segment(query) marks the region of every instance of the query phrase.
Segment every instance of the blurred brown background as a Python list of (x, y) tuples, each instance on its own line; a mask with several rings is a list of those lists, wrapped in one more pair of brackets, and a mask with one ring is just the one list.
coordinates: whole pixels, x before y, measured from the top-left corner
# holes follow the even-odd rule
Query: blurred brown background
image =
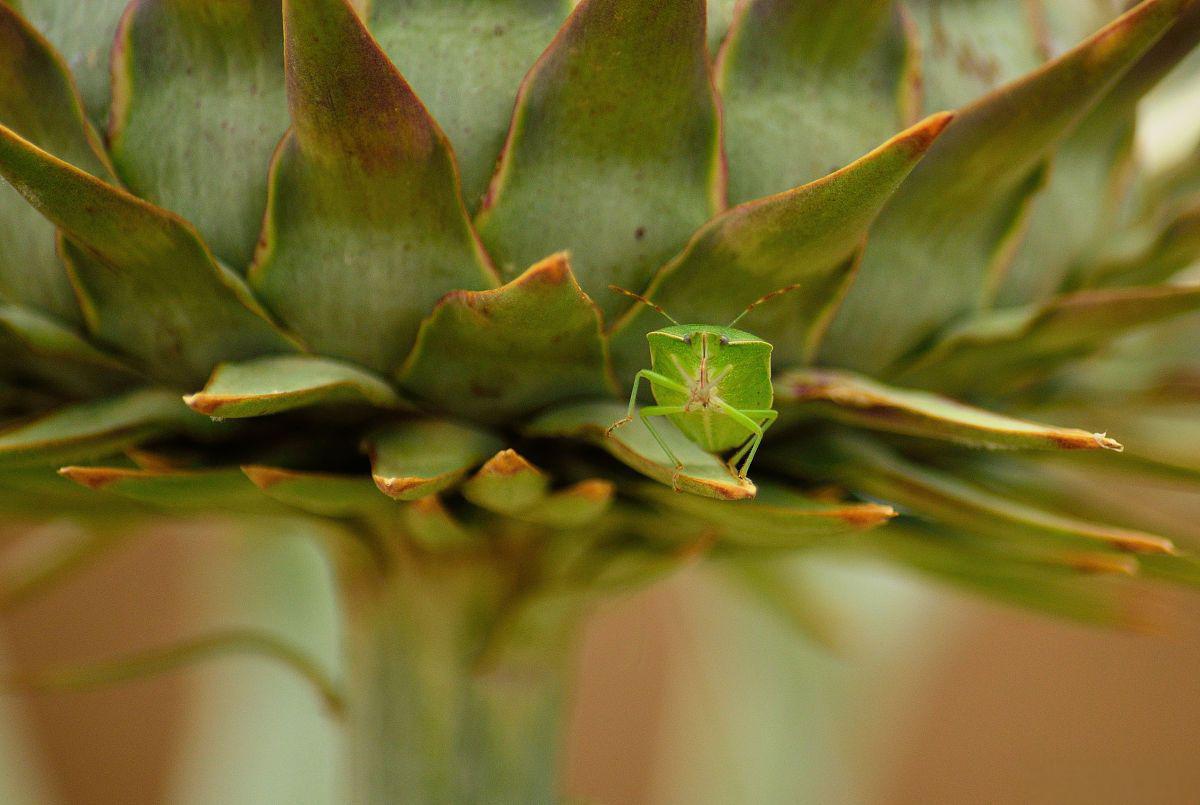
[[(843, 625), (852, 638), (839, 657), (805, 645), (702, 572), (692, 569), (649, 591), (608, 604), (595, 618), (582, 650), (580, 683), (567, 762), (571, 793), (586, 801), (609, 803), (1105, 803), (1200, 803), (1200, 599), (1170, 593), (1162, 603), (1172, 611), (1173, 632), (1160, 636), (1114, 634), (1026, 615), (884, 572), (832, 570), (830, 583), (852, 600)], [(335, 801), (337, 739), (307, 690), (284, 672), (258, 660), (229, 658), (183, 672), (93, 693), (35, 697), (13, 702), (34, 751), (16, 761), (42, 779), (41, 800), (53, 803), (326, 803)], [(4, 623), (0, 647), (11, 668), (26, 669), (156, 645), (250, 610), (277, 627), (324, 625), (329, 613), (291, 609), (326, 583), (312, 545), (286, 539), (265, 548), (200, 525), (151, 529), (63, 588), (25, 606)], [(320, 638), (315, 651), (333, 652)]]

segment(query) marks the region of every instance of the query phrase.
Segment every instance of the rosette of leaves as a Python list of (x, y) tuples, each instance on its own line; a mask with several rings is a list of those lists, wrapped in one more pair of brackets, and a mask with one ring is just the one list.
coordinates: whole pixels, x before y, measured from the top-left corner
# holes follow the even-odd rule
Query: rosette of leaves
[[(869, 553), (990, 596), (1090, 622), (1130, 626), (1143, 579), (1196, 583), (1189, 547), (1142, 524), (1121, 491), (1155, 479), (1194, 485), (1200, 470), (1194, 313), (1200, 288), (1179, 278), (1200, 251), (1195, 165), (1147, 179), (1132, 151), (1138, 100), (1183, 59), (1200, 36), (1200, 11), (1184, 0), (1112, 2), (708, 0), (207, 0), (5, 0), (0, 10), (0, 334), (0, 498), (7, 519), (71, 516), (100, 530), (118, 519), (209, 512), (311, 516), (328, 523), (347, 632), (343, 681), (322, 686), (347, 721), (355, 802), (551, 801), (570, 639), (589, 603), (651, 581), (689, 561), (709, 561), (769, 607), (806, 625), (805, 596), (780, 570), (782, 557), (811, 550)], [(684, 467), (672, 492), (673, 467), (638, 421), (606, 437), (658, 323), (654, 313), (606, 290), (611, 282), (648, 295), (682, 321), (723, 324), (757, 296), (786, 285), (801, 286), (743, 321), (774, 348), (777, 424), (747, 480), (667, 428)], [(285, 646), (240, 634), (235, 642), (322, 675)], [(221, 644), (199, 641), (157, 660), (199, 656)], [(109, 540), (73, 546), (63, 568)]]

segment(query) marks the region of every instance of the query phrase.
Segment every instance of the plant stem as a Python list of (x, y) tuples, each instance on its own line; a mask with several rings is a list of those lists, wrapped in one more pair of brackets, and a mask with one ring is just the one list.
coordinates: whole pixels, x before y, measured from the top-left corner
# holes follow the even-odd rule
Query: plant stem
[(352, 801), (360, 805), (408, 803), (547, 803), (556, 801), (556, 777), (567, 652), (566, 634), (577, 610), (568, 604), (553, 605), (551, 618), (541, 604), (538, 618), (513, 617), (519, 574), (512, 563), (490, 555), (429, 556), (396, 549), (383, 573), (355, 576), (346, 587), (348, 720)]

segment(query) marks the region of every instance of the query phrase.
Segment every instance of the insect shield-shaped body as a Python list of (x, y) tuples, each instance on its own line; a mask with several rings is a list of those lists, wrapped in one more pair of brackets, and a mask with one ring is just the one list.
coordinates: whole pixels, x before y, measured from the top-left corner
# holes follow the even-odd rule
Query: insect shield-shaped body
[(778, 416), (772, 408), (771, 344), (754, 335), (731, 326), (766, 299), (794, 289), (795, 285), (773, 292), (750, 304), (729, 326), (679, 324), (660, 307), (644, 297), (614, 286), (609, 286), (648, 305), (673, 322), (673, 326), (648, 333), (651, 367), (636, 374), (626, 417), (610, 426), (608, 433), (632, 420), (641, 381), (648, 381), (657, 405), (645, 407), (637, 413), (676, 468), (673, 484), (678, 492), (678, 479), (682, 464), (653, 424), (652, 417), (667, 417), (687, 438), (709, 452), (718, 453), (738, 448), (728, 463), (739, 478), (745, 478), (766, 429)]

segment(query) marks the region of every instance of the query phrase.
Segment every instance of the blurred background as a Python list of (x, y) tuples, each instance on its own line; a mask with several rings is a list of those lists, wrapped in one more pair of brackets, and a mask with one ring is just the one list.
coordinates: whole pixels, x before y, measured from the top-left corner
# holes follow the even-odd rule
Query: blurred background
[[(581, 646), (565, 770), (569, 793), (576, 801), (624, 805), (826, 804), (1009, 803), (1194, 805), (1200, 801), (1200, 596), (1160, 589), (1132, 603), (1147, 633), (1116, 633), (1036, 616), (928, 582), (893, 568), (814, 555), (794, 568), (821, 610), (829, 647), (796, 635), (796, 626), (758, 608), (697, 566), (649, 590), (613, 601), (596, 611)], [(306, 684), (276, 665), (253, 657), (223, 657), (183, 670), (94, 692), (0, 698), (0, 805), (192, 803), (231, 805), (331, 805), (338, 802), (338, 730)], [(208, 522), (148, 524), (126, 532), (104, 561), (76, 571), (69, 582), (31, 597), (0, 618), (0, 667), (15, 672), (107, 658), (227, 626), (269, 627), (335, 668), (338, 638), (330, 578), (310, 525), (302, 522)], [(1150, 167), (1170, 165), (1194, 152), (1200, 139), (1200, 80), (1179, 78), (1163, 84), (1143, 105), (1139, 149)], [(1120, 490), (1142, 520), (1185, 544), (1200, 545), (1200, 493), (1168, 488)], [(0, 579), (30, 569), (56, 544), (74, 536), (72, 523), (51, 520), (35, 524), (0, 523)]]

